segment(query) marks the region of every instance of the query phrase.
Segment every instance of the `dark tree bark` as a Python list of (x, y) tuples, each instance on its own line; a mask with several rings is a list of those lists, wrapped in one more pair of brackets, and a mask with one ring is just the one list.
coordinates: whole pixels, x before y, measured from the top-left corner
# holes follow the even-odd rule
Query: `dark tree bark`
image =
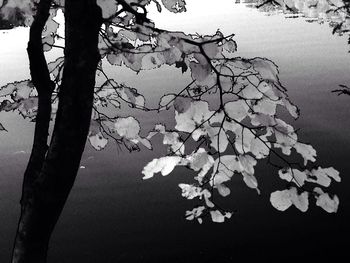
[[(62, 83), (59, 92), (59, 104), (51, 141), (47, 154), (42, 147), (47, 139), (47, 128), (36, 129), (37, 140), (40, 147), (33, 148), (33, 156), (38, 154), (38, 162), (32, 162), (34, 167), (24, 181), (21, 215), (12, 258), (12, 263), (39, 263), (46, 262), (49, 239), (72, 187), (78, 170), (81, 158), (85, 145), (90, 123), (92, 108), (96, 69), (100, 58), (98, 47), (98, 34), (102, 21), (101, 10), (96, 4), (96, 0), (65, 0), (65, 58)], [(34, 82), (34, 73), (33, 66), (38, 58), (29, 56), (31, 61), (31, 71)], [(51, 86), (46, 83), (46, 90)], [(32, 49), (28, 45), (28, 53)], [(50, 2), (42, 0), (41, 2)]]
[(30, 70), (32, 81), (38, 93), (38, 109), (36, 119), (34, 137), (31, 155), (24, 175), (21, 203), (22, 207), (24, 207), (28, 196), (32, 189), (32, 184), (38, 177), (42, 167), (48, 147), (47, 142), (48, 138), (51, 113), (51, 98), (54, 87), (54, 83), (50, 80), (50, 76), (46, 60), (44, 54), (41, 36), (46, 22), (49, 16), (50, 7), (52, 0), (42, 0), (39, 5), (34, 21), (30, 29), (30, 35), (27, 49), (30, 66)]

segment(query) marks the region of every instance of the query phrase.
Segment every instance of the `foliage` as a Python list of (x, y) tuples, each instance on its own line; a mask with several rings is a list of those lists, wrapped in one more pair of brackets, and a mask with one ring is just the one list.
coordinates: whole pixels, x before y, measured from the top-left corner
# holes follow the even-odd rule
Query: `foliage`
[[(151, 178), (156, 174), (168, 175), (178, 166), (184, 166), (194, 171), (196, 175), (192, 184), (180, 184), (182, 196), (188, 199), (198, 199), (201, 204), (186, 212), (186, 218), (190, 220), (197, 219), (200, 223), (207, 214), (215, 222), (223, 222), (233, 214), (220, 207), (213, 196), (217, 193), (226, 198), (230, 193), (227, 183), (235, 176), (240, 175), (247, 186), (260, 193), (258, 181), (255, 175), (255, 169), (258, 162), (264, 159), (274, 167), (278, 168), (278, 174), (281, 179), (287, 181), (287, 189), (275, 191), (271, 194), (270, 201), (276, 209), (283, 211), (293, 205), (304, 213), (308, 208), (310, 196), (316, 200), (316, 204), (329, 213), (336, 212), (339, 204), (339, 198), (324, 192), (320, 187), (327, 188), (333, 180), (340, 182), (339, 173), (333, 168), (323, 168), (312, 165), (316, 160), (316, 151), (311, 145), (301, 142), (296, 130), (279, 116), (286, 110), (293, 118), (298, 118), (299, 110), (289, 99), (286, 91), (279, 79), (277, 65), (265, 58), (244, 58), (235, 56), (237, 45), (232, 36), (224, 36), (219, 30), (212, 35), (187, 34), (159, 29), (147, 16), (147, 6), (154, 3), (160, 13), (163, 8), (175, 13), (186, 11), (185, 0), (118, 0), (96, 0), (103, 13), (104, 24), (100, 31), (99, 44), (101, 59), (96, 76), (103, 84), (95, 87), (94, 108), (88, 140), (96, 150), (102, 150), (112, 141), (125, 146), (129, 151), (140, 150), (139, 144), (152, 150), (152, 137), (161, 136), (168, 150), (166, 155), (152, 160), (142, 170), (144, 180)], [(152, 108), (147, 105), (145, 97), (136, 89), (117, 82), (104, 71), (105, 65), (124, 66), (136, 72), (155, 69), (165, 65), (171, 66), (191, 76), (191, 82), (178, 93), (165, 94), (161, 98), (158, 107)], [(36, 92), (30, 81), (26, 80), (9, 84), (0, 88), (1, 105), (0, 111), (18, 111), (23, 117), (34, 120), (37, 105)], [(154, 123), (154, 129), (143, 137), (142, 127), (135, 116), (120, 116), (118, 109), (128, 107), (146, 112), (173, 111), (174, 127), (168, 127), (164, 124)], [(35, 8), (36, 1), (22, 0), (6, 0), (1, 11), (4, 19), (13, 20), (16, 25), (30, 25)], [(42, 38), (45, 51), (55, 48), (61, 48), (54, 42), (65, 37), (57, 34), (58, 24), (54, 19), (58, 10), (63, 10), (63, 2), (58, 0), (52, 5), (50, 16)], [(49, 63), (49, 69), (56, 86), (52, 101), (56, 106), (65, 58), (61, 57)], [(298, 154), (304, 159), (303, 164), (291, 162), (287, 157), (293, 154)], [(0, 124), (0, 130), (6, 129)], [(276, 1), (281, 5), (283, 1)]]
[(349, 36), (348, 40), (348, 44), (350, 44), (350, 0), (252, 0), (248, 1), (252, 7), (258, 7), (262, 11), (270, 15), (283, 12), (287, 18), (304, 18), (306, 22), (323, 24), (328, 23), (331, 28), (333, 34), (344, 35), (344, 34)]

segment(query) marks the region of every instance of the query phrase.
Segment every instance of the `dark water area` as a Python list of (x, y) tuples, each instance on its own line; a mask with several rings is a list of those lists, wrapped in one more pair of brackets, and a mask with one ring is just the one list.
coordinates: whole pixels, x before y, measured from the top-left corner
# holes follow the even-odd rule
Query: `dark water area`
[[(346, 239), (349, 233), (350, 205), (350, 120), (350, 97), (338, 96), (330, 92), (340, 84), (350, 85), (350, 56), (345, 37), (333, 36), (327, 25), (309, 24), (301, 20), (286, 20), (281, 16), (267, 17), (260, 13), (230, 6), (233, 10), (219, 10), (224, 14), (216, 21), (209, 23), (211, 16), (204, 21), (200, 15), (192, 16), (191, 22), (176, 23), (176, 18), (169, 16), (169, 29), (181, 27), (188, 32), (207, 30), (214, 33), (218, 26), (226, 33), (235, 32), (239, 50), (237, 55), (247, 57), (261, 56), (271, 59), (279, 66), (281, 82), (288, 88), (288, 94), (301, 111), (301, 117), (296, 121), (287, 118), (296, 128), (300, 128), (299, 135), (302, 141), (311, 143), (318, 152), (317, 164), (323, 167), (332, 166), (339, 170), (343, 182), (331, 185), (329, 192), (338, 194), (340, 201), (338, 213), (330, 215), (317, 206), (311, 198), (309, 209), (305, 214), (293, 207), (284, 212), (279, 212), (270, 205), (269, 196), (272, 191), (284, 189), (285, 185), (278, 177), (276, 169), (263, 163), (258, 164), (256, 173), (262, 195), (257, 195), (255, 190), (247, 188), (241, 177), (232, 178), (231, 195), (221, 200), (222, 205), (235, 211), (232, 219), (222, 224), (216, 224), (207, 219), (201, 224), (185, 220), (184, 212), (192, 208), (195, 203), (182, 198), (178, 183), (191, 182), (193, 173), (184, 168), (176, 168), (172, 174), (165, 177), (159, 176), (143, 182), (141, 171), (144, 165), (164, 152), (165, 148), (156, 142), (154, 151), (143, 150), (138, 153), (119, 152), (113, 145), (109, 145), (105, 151), (97, 152), (87, 145), (81, 163), (85, 168), (80, 169), (77, 180), (52, 237), (49, 255), (49, 263), (148, 262), (245, 262), (262, 261), (279, 262), (293, 260), (327, 260), (340, 263), (340, 257), (348, 254)], [(0, 262), (9, 262), (10, 254), (19, 212), (19, 200), (23, 173), (28, 159), (32, 137), (33, 125), (14, 113), (6, 114), (0, 112), (0, 120), (10, 132), (0, 135)], [(25, 53), (25, 39), (27, 32), (24, 28), (4, 33), (0, 32), (0, 86), (12, 80), (29, 78)], [(125, 69), (115, 69), (115, 74), (123, 82), (139, 88), (153, 98), (150, 103), (156, 102), (157, 90), (170, 90), (182, 88), (188, 78), (170, 68), (165, 68), (155, 73), (149, 72), (141, 73), (137, 76)], [(138, 112), (142, 125), (148, 128), (155, 117), (161, 122), (166, 122), (170, 113), (142, 117)]]

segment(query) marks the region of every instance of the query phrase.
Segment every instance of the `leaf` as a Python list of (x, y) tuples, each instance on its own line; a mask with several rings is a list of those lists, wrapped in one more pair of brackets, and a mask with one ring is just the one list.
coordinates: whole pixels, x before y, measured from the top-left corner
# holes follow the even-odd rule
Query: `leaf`
[(145, 54), (142, 58), (142, 70), (148, 70), (158, 68), (164, 64), (166, 62), (164, 58), (161, 54), (157, 53), (147, 53), (149, 54)]
[(244, 172), (241, 174), (243, 175), (243, 179), (246, 184), (249, 188), (256, 189), (258, 194), (260, 194), (260, 190), (258, 188), (258, 183), (256, 177), (253, 175), (248, 174)]
[[(193, 152), (190, 156), (189, 154), (186, 158), (190, 165), (190, 168), (195, 171), (199, 171), (203, 169), (204, 167), (209, 166), (209, 168), (212, 166), (214, 162), (213, 157), (208, 154), (204, 148), (200, 148), (195, 152)], [(208, 168), (205, 168), (206, 171)]]
[(298, 153), (301, 154), (304, 159), (304, 163), (305, 167), (307, 165), (307, 161), (315, 162), (316, 160), (315, 158), (317, 154), (316, 155), (316, 150), (310, 145), (297, 142), (297, 143), (293, 144), (295, 145), (293, 146)]
[(211, 196), (212, 196), (208, 189), (203, 189), (201, 193), (202, 193), (201, 198), (204, 198), (206, 206), (210, 208), (211, 208), (215, 207), (214, 203), (210, 200)]
[(309, 202), (308, 201), (308, 193), (304, 192), (300, 195), (298, 195), (297, 190), (295, 187), (281, 191), (276, 191), (270, 194), (270, 201), (273, 206), (278, 210), (280, 211), (284, 211), (289, 208), (293, 203), (300, 211), (305, 212), (307, 211)]
[(116, 91), (119, 95), (120, 97), (126, 101), (132, 103), (128, 105), (132, 107), (138, 106), (139, 107), (144, 107), (145, 105), (145, 97), (138, 93), (138, 91), (134, 88), (127, 87), (123, 85), (117, 85)]
[(256, 113), (260, 113), (272, 116), (274, 116), (276, 115), (276, 111), (277, 103), (269, 98), (263, 97), (262, 99), (258, 100), (254, 106), (253, 107), (254, 112)]
[(99, 132), (95, 134), (94, 135), (91, 131), (88, 136), (88, 139), (93, 148), (99, 151), (105, 148), (108, 142), (108, 139), (104, 138), (102, 133), (100, 132)]
[(130, 116), (131, 117), (122, 118), (118, 118), (115, 123), (114, 125), (117, 132), (121, 137), (124, 137), (129, 140), (136, 139), (140, 138), (139, 137), (140, 127), (139, 123), (135, 118)]
[(202, 189), (193, 185), (185, 184), (179, 184), (180, 189), (181, 187), (182, 192), (182, 196), (188, 199), (193, 199), (202, 195)]
[(50, 74), (52, 74), (54, 78), (57, 78), (60, 72), (61, 74), (63, 73), (62, 69), (64, 61), (64, 57), (58, 57), (57, 59), (49, 63), (48, 62), (48, 67)]
[(233, 213), (226, 212), (223, 214), (218, 210), (214, 210), (210, 211), (211, 218), (213, 222), (220, 223), (224, 222), (225, 220), (225, 218), (231, 218), (232, 214)]
[(24, 99), (28, 99), (33, 91), (34, 87), (30, 80), (25, 80), (23, 81), (22, 81), (10, 83), (4, 86), (0, 87), (0, 97), (11, 96), (11, 99), (17, 102)]
[(167, 110), (172, 106), (174, 102), (176, 97), (178, 97), (174, 94), (169, 94), (162, 96), (159, 102), (159, 106), (160, 110), (164, 108)]
[(248, 84), (243, 88), (241, 92), (243, 97), (247, 99), (261, 99), (264, 95), (259, 89), (251, 84)]
[(166, 131), (165, 126), (160, 124), (159, 124), (155, 126), (155, 131), (160, 133), (165, 136), (164, 137), (163, 140), (163, 144), (171, 146), (170, 147), (170, 151), (175, 154), (178, 155), (183, 155), (185, 151), (185, 147), (183, 142), (182, 141), (180, 136), (177, 132), (171, 131)]
[(204, 148), (200, 148), (195, 152), (194, 152), (190, 155), (187, 156), (186, 159), (191, 169), (197, 172), (199, 171), (198, 175), (194, 178), (201, 184), (204, 177), (212, 167), (214, 164), (214, 160), (212, 156), (208, 154)]
[(330, 185), (331, 181), (331, 179), (333, 179), (337, 182), (340, 182), (341, 180), (340, 175), (339, 177), (339, 172), (332, 167), (326, 168), (317, 167), (319, 168), (317, 169), (313, 169), (311, 172), (312, 177), (308, 178), (309, 183), (310, 182), (313, 182), (323, 186), (327, 187)]
[(162, 2), (165, 8), (172, 12), (176, 13), (185, 12), (186, 10), (186, 4), (185, 0), (162, 0)]
[(223, 49), (229, 53), (233, 53), (237, 51), (237, 43), (232, 39), (230, 39), (226, 41), (225, 42), (223, 46)]
[(210, 58), (214, 58), (216, 57), (219, 52), (220, 54), (221, 48), (214, 42), (209, 42), (211, 43), (206, 43), (202, 45), (203, 50), (205, 55), (209, 57)]
[(198, 62), (193, 61), (188, 65), (190, 66), (192, 79), (197, 81), (200, 82), (201, 82), (207, 79), (207, 78), (210, 74), (212, 70), (211, 66), (203, 55), (199, 54), (198, 53), (195, 57)]
[(243, 171), (250, 175), (253, 175), (254, 173), (254, 167), (257, 163), (257, 160), (251, 156), (249, 155), (239, 155), (238, 157), (240, 168), (239, 172), (243, 172)]
[(281, 191), (276, 191), (270, 194), (270, 201), (273, 207), (280, 211), (284, 211), (289, 208), (292, 204), (291, 197), (290, 199), (290, 194), (289, 190), (285, 190)]
[(321, 188), (317, 187), (314, 190), (314, 192), (318, 194), (318, 196), (316, 196), (316, 205), (319, 206), (329, 213), (336, 213), (338, 209), (339, 203), (339, 199), (335, 194), (333, 198), (330, 197), (328, 193), (324, 193)]
[(309, 201), (308, 200), (308, 192), (304, 192), (300, 195), (296, 194), (294, 195), (292, 195), (292, 201), (293, 203), (300, 211), (305, 212), (308, 210)]
[[(190, 107), (188, 109), (186, 104), (180, 108), (176, 100), (174, 104), (175, 109), (179, 109), (180, 111), (176, 111), (175, 114), (176, 125), (175, 128), (179, 131), (189, 132), (193, 132), (199, 125), (203, 125), (203, 123), (207, 121), (214, 112), (209, 111), (209, 107), (207, 101), (194, 101), (190, 103)], [(195, 140), (199, 138), (199, 136), (194, 136), (197, 134), (192, 134), (192, 136)], [(204, 130), (200, 132), (200, 135), (208, 133)]]
[(214, 164), (211, 184), (215, 186), (223, 183), (230, 180), (233, 175), (235, 171), (240, 172), (241, 168), (238, 157), (234, 155), (225, 155), (218, 158), (216, 159)]
[(187, 220), (190, 220), (197, 219), (199, 223), (202, 223), (202, 221), (201, 217), (206, 208), (204, 207), (206, 206), (199, 206), (197, 207), (192, 210), (190, 210), (186, 211), (185, 216)]
[(165, 176), (172, 172), (172, 171), (175, 167), (177, 165), (182, 161), (182, 158), (178, 156), (169, 156), (165, 157), (162, 157), (158, 159), (154, 159), (150, 162), (143, 168), (142, 173), (144, 175), (143, 179), (148, 179), (154, 176), (154, 174), (159, 172), (164, 176)]
[(140, 150), (140, 148), (134, 140), (129, 140), (125, 139), (124, 141), (123, 139), (123, 143), (124, 145), (130, 153), (135, 151), (139, 152)]
[(227, 102), (224, 107), (225, 107), (225, 111), (226, 111), (229, 117), (237, 121), (241, 121), (247, 117), (249, 108), (245, 102), (241, 100), (239, 100), (235, 101)]
[(0, 15), (4, 20), (9, 22), (10, 23), (14, 26), (30, 26), (33, 20), (33, 13), (35, 9), (34, 2), (35, 1), (29, 0), (10, 0), (3, 3), (6, 3), (0, 7)]
[(229, 143), (226, 133), (222, 128), (218, 127), (211, 127), (208, 125), (204, 125), (206, 131), (205, 134), (208, 134), (211, 141), (211, 142), (210, 146), (214, 148), (217, 151), (221, 153), (226, 151), (227, 147)]
[(218, 191), (221, 196), (225, 197), (229, 195), (231, 191), (230, 190), (228, 187), (223, 184), (218, 184), (220, 185), (216, 185), (215, 188), (217, 188)]
[(141, 138), (140, 136), (137, 140), (148, 149), (151, 150), (153, 149), (151, 142), (146, 138)]
[(118, 9), (118, 4), (116, 1), (106, 0), (97, 0), (96, 2), (99, 7), (101, 8), (102, 12), (102, 17), (106, 19), (110, 17), (116, 13)]
[(275, 64), (271, 61), (267, 59), (261, 58), (255, 58), (249, 61), (252, 63), (254, 69), (259, 73), (263, 80), (266, 80), (271, 81), (277, 83), (279, 83), (278, 74), (278, 68), (276, 64)]
[(20, 100), (22, 101), (18, 102), (16, 107), (21, 116), (25, 118), (33, 119), (36, 115), (38, 107), (38, 98), (33, 98), (29, 97), (31, 98)]
[(250, 152), (254, 155), (256, 159), (261, 159), (265, 158), (269, 155), (271, 146), (270, 142), (269, 142), (261, 136), (258, 138), (254, 137), (251, 142), (250, 147)]
[(300, 112), (299, 108), (291, 103), (288, 98), (283, 98), (282, 101), (284, 105), (290, 114), (290, 115), (296, 119), (299, 117), (300, 113)]
[(306, 170), (302, 172), (296, 169), (293, 169), (290, 168), (286, 169), (280, 169), (278, 173), (280, 178), (285, 180), (289, 182), (293, 182), (300, 187), (303, 186), (305, 181), (307, 181), (309, 171)]
[(335, 181), (339, 182), (342, 180), (339, 176), (339, 172), (332, 167), (326, 168), (317, 167), (319, 168), (315, 169), (314, 169), (310, 171), (306, 170), (304, 171), (300, 171), (297, 169), (280, 169), (279, 174), (280, 178), (285, 180), (289, 182), (293, 182), (297, 184), (299, 187), (303, 186), (306, 181), (309, 182), (318, 184), (327, 187), (331, 184), (331, 181), (332, 177)]
[(276, 143), (273, 145), (277, 148), (281, 148), (283, 154), (288, 155), (292, 154), (291, 153), (291, 149), (295, 144), (297, 141), (297, 136), (292, 126), (291, 126), (285, 122), (279, 119), (276, 119), (276, 123), (273, 128), (276, 139)]
[(242, 173), (244, 180), (248, 187), (257, 189), (258, 193), (259, 193), (257, 186), (257, 182), (254, 176), (254, 167), (257, 162), (254, 158), (248, 155), (242, 155), (238, 156), (232, 155), (225, 155), (216, 159), (214, 164), (212, 176), (211, 185), (217, 186), (227, 181), (231, 180), (231, 178), (235, 172)]

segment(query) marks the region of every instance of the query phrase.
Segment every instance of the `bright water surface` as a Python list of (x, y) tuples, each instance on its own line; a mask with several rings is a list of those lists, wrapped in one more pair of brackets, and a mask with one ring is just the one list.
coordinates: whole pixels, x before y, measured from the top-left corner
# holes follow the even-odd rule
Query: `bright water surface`
[[(312, 204), (308, 213), (302, 213), (293, 208), (283, 213), (276, 211), (268, 201), (270, 192), (285, 186), (277, 176), (277, 170), (259, 164), (256, 174), (263, 194), (259, 197), (255, 191), (247, 188), (240, 178), (234, 178), (231, 195), (225, 202), (226, 207), (238, 210), (232, 219), (223, 225), (206, 222), (202, 225), (184, 220), (184, 210), (192, 208), (192, 203), (181, 198), (178, 182), (190, 181), (188, 170), (178, 169), (166, 178), (158, 176), (148, 181), (141, 181), (141, 170), (146, 163), (163, 152), (164, 148), (159, 145), (151, 152), (144, 149), (139, 153), (130, 154), (125, 151), (119, 152), (112, 146), (100, 153), (87, 146), (81, 163), (86, 167), (80, 171), (75, 185), (52, 238), (49, 261), (53, 263), (94, 262), (195, 262), (199, 260), (216, 263), (227, 262), (243, 262), (264, 259), (279, 261), (293, 257), (301, 260), (309, 256), (316, 258), (333, 258), (338, 254), (346, 254), (346, 246), (342, 239), (347, 232), (350, 207), (349, 187), (350, 121), (350, 97), (339, 97), (330, 92), (340, 84), (349, 84), (350, 57), (345, 37), (333, 36), (328, 26), (307, 23), (301, 19), (286, 19), (282, 16), (266, 16), (259, 12), (235, 5), (230, 1), (220, 1), (221, 6), (214, 7), (203, 3), (211, 1), (189, 1), (188, 14), (173, 15), (166, 13), (156, 17), (159, 27), (188, 32), (214, 33), (218, 27), (226, 34), (235, 32), (239, 56), (252, 57), (257, 56), (269, 58), (279, 65), (281, 82), (288, 88), (290, 97), (301, 108), (301, 117), (293, 123), (295, 127), (301, 128), (300, 135), (303, 141), (310, 142), (318, 150), (318, 163), (324, 167), (333, 166), (341, 172), (343, 182), (330, 190), (337, 193), (341, 201), (338, 214), (331, 215)], [(22, 177), (29, 154), (33, 130), (33, 125), (14, 113), (6, 114), (0, 112), (0, 120), (9, 131), (0, 135), (0, 262), (8, 262), (17, 221)], [(11, 31), (0, 32), (0, 86), (12, 81), (29, 78), (28, 65), (25, 51), (28, 29), (19, 28)], [(131, 71), (124, 69), (114, 69), (117, 79), (158, 98), (164, 90), (182, 88), (188, 78), (172, 68), (165, 68), (155, 72), (144, 72), (135, 77)], [(143, 125), (147, 126), (151, 117), (142, 118)], [(166, 116), (161, 116), (159, 121), (165, 121)]]

